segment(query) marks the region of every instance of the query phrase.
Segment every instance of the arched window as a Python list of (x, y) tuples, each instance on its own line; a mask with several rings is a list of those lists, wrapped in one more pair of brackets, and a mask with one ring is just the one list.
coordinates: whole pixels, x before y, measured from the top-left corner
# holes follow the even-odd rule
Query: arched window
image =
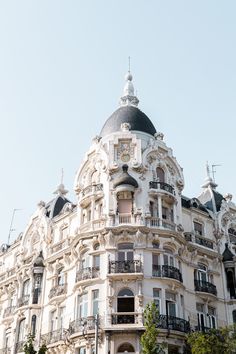
[(18, 330), (17, 343), (22, 342), (23, 342), (25, 338), (24, 339), (25, 335), (25, 318), (21, 320), (20, 320), (18, 328)]
[(162, 168), (158, 167), (157, 166), (156, 173), (158, 182), (164, 183), (165, 181), (165, 174)]
[(33, 315), (31, 321), (31, 332), (32, 336), (35, 336), (36, 332), (36, 315)]
[(134, 353), (135, 351), (134, 347), (131, 344), (127, 343), (123, 343), (123, 344), (119, 346), (118, 351), (117, 353), (119, 354), (130, 353)]
[(117, 297), (117, 312), (123, 314), (117, 315), (117, 322), (118, 324), (131, 323), (135, 323), (134, 320), (135, 320), (134, 315), (128, 314), (135, 312), (134, 296), (133, 292), (129, 289), (127, 288), (123, 288), (125, 289), (120, 290)]

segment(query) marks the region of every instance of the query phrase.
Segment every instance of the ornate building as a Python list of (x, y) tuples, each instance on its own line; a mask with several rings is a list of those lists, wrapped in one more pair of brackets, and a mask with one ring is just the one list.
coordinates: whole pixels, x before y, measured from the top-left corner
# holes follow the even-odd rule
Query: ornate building
[(216, 190), (217, 186), (208, 173), (202, 192), (198, 198), (188, 198), (182, 195), (184, 184), (183, 172), (171, 150), (164, 142), (162, 133), (158, 133), (149, 118), (137, 107), (139, 102), (134, 93), (132, 75), (128, 72), (120, 106), (105, 123), (99, 136), (94, 139), (76, 176), (74, 184), (76, 204), (71, 203), (66, 197), (67, 192), (62, 184), (56, 189), (55, 196), (49, 203), (40, 202), (25, 231), (10, 245), (3, 245), (0, 254), (0, 343), (1, 353), (22, 353), (22, 346), (29, 333), (34, 334), (36, 346), (46, 342), (49, 353), (105, 354), (140, 353), (140, 337), (144, 330), (143, 321), (143, 311), (146, 304), (154, 299), (159, 311), (157, 325), (160, 333), (158, 340), (168, 343), (167, 353), (183, 353), (186, 333), (192, 330), (204, 331), (208, 329), (231, 324), (236, 321), (235, 263), (236, 233), (236, 208), (231, 195), (223, 196)]

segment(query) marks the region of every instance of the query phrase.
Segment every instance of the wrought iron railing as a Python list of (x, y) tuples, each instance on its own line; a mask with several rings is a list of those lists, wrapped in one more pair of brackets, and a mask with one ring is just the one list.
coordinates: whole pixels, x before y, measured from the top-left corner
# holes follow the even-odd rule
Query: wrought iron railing
[(196, 243), (203, 246), (208, 248), (213, 249), (213, 241), (207, 239), (203, 237), (195, 235), (195, 243)]
[(163, 277), (175, 279), (181, 282), (183, 282), (182, 275), (179, 269), (175, 267), (167, 265), (161, 265), (163, 266), (155, 265), (157, 266), (153, 266), (152, 275), (154, 277)]
[(112, 316), (112, 323), (113, 325), (122, 324), (133, 324), (137, 323), (138, 317), (138, 313), (130, 312), (130, 313), (125, 312), (125, 313), (120, 312), (118, 313), (113, 313)]
[(69, 323), (69, 330), (70, 334), (73, 334), (79, 332), (83, 332), (95, 330), (95, 319), (94, 315), (89, 317), (77, 319)]
[(66, 293), (67, 289), (67, 284), (63, 284), (65, 285), (59, 285), (55, 286), (52, 288), (51, 289), (49, 293), (49, 299), (53, 298), (53, 297), (62, 295)]
[(22, 297), (18, 299), (18, 307), (25, 306), (27, 306), (29, 303), (30, 295), (23, 295)]
[(196, 279), (194, 281), (195, 287), (195, 291), (203, 292), (208, 293), (215, 295), (217, 295), (217, 290), (215, 285), (209, 282)]
[(81, 269), (76, 272), (76, 282), (84, 280), (98, 278), (100, 275), (100, 267), (88, 267)]
[(159, 328), (163, 329), (172, 330), (178, 331), (186, 333), (190, 332), (190, 322), (184, 319), (172, 316), (162, 315), (158, 315), (158, 317), (156, 321), (156, 327)]
[(155, 181), (151, 181), (150, 183), (149, 181), (149, 188), (152, 189), (163, 190), (169, 193), (175, 195), (173, 186), (170, 185), (166, 183), (162, 182)]
[(40, 341), (42, 344), (46, 344), (46, 345), (54, 343), (61, 341), (65, 339), (65, 334), (66, 330), (62, 328), (59, 329), (54, 331), (52, 331), (46, 334), (41, 335)]
[(15, 353), (23, 352), (24, 342), (25, 341), (19, 341), (21, 342), (17, 342), (15, 346)]
[(11, 306), (7, 307), (4, 311), (3, 315), (4, 319), (6, 317), (12, 316), (14, 311), (15, 311), (16, 307), (14, 306)]
[(140, 260), (128, 260), (126, 261), (109, 261), (109, 273), (141, 273), (142, 271), (142, 264)]

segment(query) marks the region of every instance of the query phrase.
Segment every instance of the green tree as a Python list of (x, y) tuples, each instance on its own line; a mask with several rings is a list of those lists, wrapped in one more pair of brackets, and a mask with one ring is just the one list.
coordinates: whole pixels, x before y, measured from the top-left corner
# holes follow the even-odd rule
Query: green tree
[(210, 329), (207, 333), (199, 332), (194, 332), (188, 335), (187, 342), (190, 346), (192, 354), (236, 354), (236, 327), (232, 326), (230, 327), (225, 327), (217, 329)]
[(143, 335), (141, 337), (141, 342), (142, 350), (143, 354), (154, 354), (163, 353), (164, 344), (158, 344), (157, 340), (159, 332), (156, 325), (157, 325), (158, 321), (159, 312), (154, 302), (151, 302), (146, 305), (146, 307), (144, 311), (144, 321), (145, 331)]
[[(34, 336), (30, 334), (28, 337), (27, 341), (24, 344), (23, 349), (25, 354), (37, 354), (37, 352), (34, 348)], [(47, 350), (47, 348), (45, 344), (44, 344), (39, 348), (38, 353), (39, 354), (45, 354)]]

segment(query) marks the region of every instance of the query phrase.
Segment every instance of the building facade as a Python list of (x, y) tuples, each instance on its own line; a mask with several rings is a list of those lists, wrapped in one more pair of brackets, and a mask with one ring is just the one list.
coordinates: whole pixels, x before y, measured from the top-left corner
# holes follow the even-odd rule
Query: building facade
[(96, 348), (99, 354), (141, 353), (140, 337), (144, 330), (143, 321), (143, 312), (147, 303), (154, 300), (159, 310), (157, 325), (159, 332), (158, 341), (167, 343), (166, 353), (184, 353), (186, 333), (195, 330), (202, 331), (231, 324), (236, 321), (236, 294), (235, 290), (236, 206), (232, 201), (232, 196), (228, 194), (223, 197), (208, 172), (199, 198), (186, 198), (182, 193), (184, 186), (183, 171), (169, 147), (165, 144), (163, 134), (157, 131), (148, 117), (137, 107), (139, 102), (134, 93), (132, 75), (128, 72), (120, 106), (105, 123), (99, 136), (94, 139), (75, 177), (74, 188), (76, 195), (76, 204), (71, 203), (66, 197), (67, 192), (63, 184), (58, 187), (52, 200), (48, 203), (40, 202), (25, 231), (10, 245), (2, 245), (0, 256), (0, 353), (20, 353), (28, 334), (35, 335), (35, 345), (47, 344), (48, 353), (94, 354)]

